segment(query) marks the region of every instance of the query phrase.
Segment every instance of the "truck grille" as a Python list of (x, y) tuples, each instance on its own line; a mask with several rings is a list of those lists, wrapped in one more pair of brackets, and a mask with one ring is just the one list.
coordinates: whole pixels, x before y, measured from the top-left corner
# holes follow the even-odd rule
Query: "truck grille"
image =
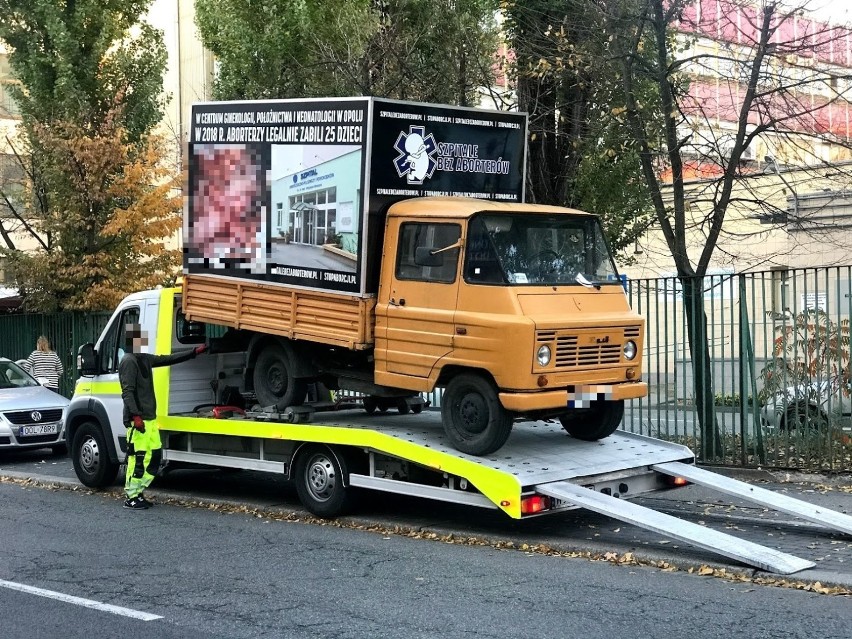
[(641, 332), (640, 326), (574, 331), (548, 330), (537, 331), (536, 338), (539, 343), (555, 343), (554, 362), (555, 369), (569, 369), (581, 367), (609, 366), (622, 364), (622, 347), (625, 339), (638, 339)]
[[(59, 421), (62, 415), (62, 409), (45, 409), (41, 410), (30, 410), (10, 412), (4, 413), (5, 418), (13, 424), (20, 425), (39, 423), (47, 423)], [(39, 413), (41, 418), (37, 420), (33, 418), (33, 413)]]
[(578, 338), (574, 336), (560, 336), (557, 340), (555, 363), (557, 368), (564, 367), (591, 366), (605, 364), (619, 364), (621, 357), (622, 347), (620, 343), (614, 344), (600, 344), (582, 346), (578, 346)]

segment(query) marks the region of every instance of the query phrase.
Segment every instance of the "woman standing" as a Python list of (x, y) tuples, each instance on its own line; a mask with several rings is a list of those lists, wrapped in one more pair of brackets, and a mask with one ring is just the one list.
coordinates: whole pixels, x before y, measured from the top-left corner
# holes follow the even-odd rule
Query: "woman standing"
[(37, 341), (36, 350), (31, 353), (27, 359), (30, 367), (30, 373), (34, 377), (47, 388), (55, 392), (59, 393), (59, 382), (60, 378), (65, 371), (59, 357), (50, 347), (49, 340), (44, 336), (40, 336)]

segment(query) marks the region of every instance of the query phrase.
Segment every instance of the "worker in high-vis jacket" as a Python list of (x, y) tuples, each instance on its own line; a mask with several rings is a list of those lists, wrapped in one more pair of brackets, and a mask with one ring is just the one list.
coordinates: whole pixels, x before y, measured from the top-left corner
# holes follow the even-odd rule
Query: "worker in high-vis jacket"
[(152, 503), (145, 498), (144, 491), (154, 479), (162, 459), (162, 445), (156, 418), (156, 399), (154, 390), (152, 368), (166, 366), (186, 361), (202, 353), (207, 349), (206, 345), (201, 345), (189, 350), (169, 355), (153, 355), (141, 352), (147, 344), (147, 336), (139, 324), (126, 324), (125, 331), (127, 351), (119, 363), (118, 370), (123, 402), (123, 421), (127, 429), (127, 465), (125, 487), (126, 498), (124, 508), (139, 510), (150, 508)]

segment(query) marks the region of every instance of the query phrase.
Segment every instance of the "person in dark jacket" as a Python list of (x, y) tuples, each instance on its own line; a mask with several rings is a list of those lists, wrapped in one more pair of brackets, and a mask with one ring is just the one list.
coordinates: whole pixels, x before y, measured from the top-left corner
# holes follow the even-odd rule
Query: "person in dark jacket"
[(119, 363), (118, 371), (123, 403), (123, 421), (127, 429), (127, 465), (125, 487), (126, 498), (124, 508), (137, 510), (146, 509), (152, 505), (145, 497), (143, 493), (153, 480), (162, 459), (162, 445), (156, 420), (156, 401), (152, 371), (154, 367), (168, 366), (189, 360), (206, 351), (206, 345), (201, 345), (192, 349), (170, 355), (153, 355), (141, 352), (147, 344), (147, 336), (138, 324), (128, 324), (125, 331), (127, 352)]

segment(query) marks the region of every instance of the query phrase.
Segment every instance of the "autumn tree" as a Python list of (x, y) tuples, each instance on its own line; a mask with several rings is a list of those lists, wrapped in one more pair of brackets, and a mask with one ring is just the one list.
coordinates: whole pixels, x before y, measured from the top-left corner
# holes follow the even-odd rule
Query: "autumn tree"
[(17, 136), (6, 141), (17, 168), (15, 183), (0, 185), (0, 197), (7, 211), (0, 219), (0, 256), (23, 294), (26, 308), (31, 310), (100, 309), (111, 307), (119, 296), (140, 286), (157, 284), (174, 274), (177, 256), (161, 245), (177, 228), (175, 189), (176, 168), (166, 161), (164, 145), (149, 133), (162, 116), (162, 81), (166, 57), (162, 35), (141, 20), (152, 0), (78, 0), (64, 4), (46, 0), (0, 0), (0, 37), (10, 47), (9, 60), (14, 77), (20, 82), (12, 88), (22, 116)]
[[(720, 436), (713, 409), (714, 392), (704, 299), (706, 278), (733, 208), (745, 205), (756, 216), (774, 211), (772, 203), (748, 186), (755, 171), (779, 171), (775, 160), (782, 156), (815, 176), (830, 167), (842, 173), (842, 166), (826, 161), (814, 148), (820, 144), (834, 149), (835, 158), (848, 154), (849, 140), (830, 127), (832, 105), (851, 96), (830, 72), (833, 43), (845, 46), (849, 31), (806, 19), (808, 3), (790, 7), (773, 1), (719, 0), (607, 0), (597, 5), (605, 47), (601, 64), (612, 67), (621, 85), (624, 103), (612, 105), (622, 110), (630, 138), (638, 151), (643, 179), (650, 195), (655, 224), (664, 237), (682, 287), (688, 339), (694, 375), (696, 408), (702, 431), (701, 455), (708, 460), (720, 454)], [(699, 170), (705, 179), (699, 202), (694, 204), (688, 181)]]
[(214, 89), (217, 99), (287, 98), (362, 95), (465, 105), (476, 105), (478, 90), (493, 83), (492, 61), (497, 42), (493, 15), (497, 8), (496, 0), (221, 0), (196, 0), (197, 21), (203, 42), (216, 55), (220, 65)]
[[(31, 215), (27, 210), (18, 212), (20, 220), (39, 247), (30, 251), (5, 251), (9, 266), (15, 277), (28, 309), (46, 312), (61, 310), (101, 310), (114, 307), (124, 295), (142, 288), (151, 288), (176, 274), (180, 264), (180, 250), (166, 248), (165, 243), (180, 228), (182, 203), (176, 171), (165, 160), (166, 140), (149, 135), (136, 144), (128, 143), (128, 134), (109, 113), (104, 122), (94, 129), (67, 122), (54, 122), (49, 126), (36, 124), (32, 131), (41, 152), (41, 180), (28, 182), (47, 189), (51, 194), (49, 201), (56, 204)], [(37, 194), (29, 193), (26, 202), (38, 201)]]

